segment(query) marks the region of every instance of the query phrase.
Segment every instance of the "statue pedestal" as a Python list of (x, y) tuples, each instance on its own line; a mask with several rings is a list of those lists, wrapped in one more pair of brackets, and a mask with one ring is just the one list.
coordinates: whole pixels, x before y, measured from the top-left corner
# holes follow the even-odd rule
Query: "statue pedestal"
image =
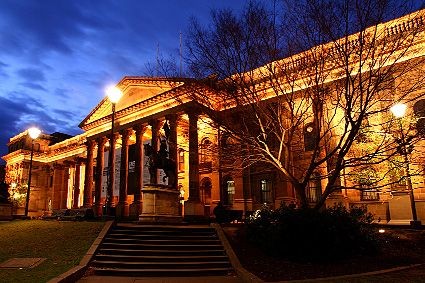
[(139, 221), (144, 222), (182, 222), (182, 217), (179, 212), (179, 200), (180, 192), (176, 189), (161, 185), (145, 185), (142, 189), (142, 200), (143, 198), (142, 212), (139, 217)]

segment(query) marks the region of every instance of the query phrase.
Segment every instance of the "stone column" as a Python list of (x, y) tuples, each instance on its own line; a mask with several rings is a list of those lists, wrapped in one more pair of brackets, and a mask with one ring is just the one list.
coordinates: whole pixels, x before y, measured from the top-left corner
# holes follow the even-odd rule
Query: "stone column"
[(129, 213), (131, 218), (138, 218), (141, 212), (141, 190), (143, 186), (143, 162), (144, 158), (143, 143), (143, 134), (145, 133), (146, 127), (141, 125), (138, 125), (134, 127), (136, 138), (136, 148), (135, 152), (136, 156), (135, 163), (136, 185), (134, 196), (134, 200), (129, 209)]
[(60, 208), (62, 209), (66, 209), (67, 207), (67, 199), (69, 187), (68, 186), (69, 182), (68, 182), (70, 174), (70, 168), (71, 168), (75, 165), (72, 163), (64, 162), (64, 169), (63, 173), (62, 184), (60, 194)]
[(189, 113), (189, 178), (189, 197), (185, 204), (185, 217), (190, 218), (202, 216), (204, 214), (203, 207), (200, 201), (199, 190), (199, 166), (198, 143), (198, 129), (197, 124), (198, 118), (198, 114), (194, 113)]
[[(158, 150), (158, 140), (159, 124), (157, 120), (152, 120), (151, 122), (150, 120), (151, 130), (151, 137), (152, 135), (151, 144), (153, 149), (156, 153)], [(158, 170), (157, 168), (155, 175), (150, 177), (150, 184), (158, 184), (158, 179), (159, 173), (158, 175)]]
[(128, 155), (128, 142), (129, 138), (132, 133), (132, 129), (127, 129), (120, 131), (122, 141), (121, 154), (120, 180), (119, 196), (119, 200), (116, 211), (116, 217), (124, 217), (129, 216), (129, 209), (127, 201), (128, 179), (128, 164), (129, 160)]
[(98, 147), (97, 150), (96, 174), (95, 187), (95, 200), (93, 209), (95, 213), (96, 216), (101, 216), (102, 214), (101, 196), (102, 188), (102, 178), (104, 166), (104, 148), (106, 141), (107, 140), (103, 137), (97, 140)]
[(169, 158), (174, 162), (175, 166), (174, 175), (175, 173), (175, 179), (173, 180), (168, 179), (168, 184), (177, 190), (178, 181), (177, 183), (178, 175), (178, 161), (177, 140), (177, 115), (175, 114), (170, 114), (172, 115), (167, 115), (166, 118), (168, 120), (170, 128), (170, 134), (168, 142), (169, 142)]
[(107, 209), (111, 209), (113, 202), (113, 195), (115, 180), (115, 150), (116, 142), (118, 138), (119, 134), (116, 133), (115, 132), (109, 141), (110, 145), (109, 148), (108, 171), (107, 188), (106, 203)]
[(93, 188), (93, 172), (94, 158), (93, 154), (95, 143), (93, 140), (89, 140), (86, 142), (87, 150), (87, 156), (85, 170), (85, 174), (84, 193), (84, 197), (83, 206), (86, 208), (90, 208), (93, 204), (92, 194)]
[(52, 199), (52, 208), (53, 210), (57, 210), (62, 208), (61, 205), (62, 205), (61, 200), (61, 190), (62, 192), (64, 173), (64, 169), (63, 165), (55, 163), (54, 165), (53, 163), (53, 170)]
[(80, 207), (78, 206), (80, 191), (80, 162), (77, 161), (75, 165), (75, 175), (74, 180), (73, 203), (72, 208), (75, 208), (73, 209)]

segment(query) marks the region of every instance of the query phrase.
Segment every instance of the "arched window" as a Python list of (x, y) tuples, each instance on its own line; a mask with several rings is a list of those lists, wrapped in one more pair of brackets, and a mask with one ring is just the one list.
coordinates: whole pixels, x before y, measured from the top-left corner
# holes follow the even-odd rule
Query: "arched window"
[(316, 135), (316, 131), (313, 122), (306, 124), (303, 130), (304, 141), (304, 145), (305, 151), (311, 151), (315, 149), (316, 145), (316, 139), (317, 139)]
[(313, 203), (315, 203), (320, 199), (322, 191), (321, 184), (320, 175), (317, 173), (313, 173), (310, 180), (309, 179), (308, 186), (306, 191), (306, 195), (308, 202)]
[(416, 126), (416, 128), (419, 134), (423, 136), (425, 136), (425, 99), (421, 99), (416, 102), (413, 107), (414, 113), (417, 119)]
[(223, 178), (223, 184), (222, 188), (223, 200), (222, 200), (225, 205), (233, 205), (234, 200), (235, 188), (235, 183), (232, 177), (231, 176), (227, 176)]
[(34, 143), (34, 151), (40, 151), (40, 144), (38, 143)]
[(210, 178), (206, 177), (201, 180), (200, 188), (201, 190), (201, 200), (205, 205), (209, 205), (211, 201), (211, 195), (212, 183)]
[(207, 138), (203, 138), (200, 145), (199, 157), (199, 161), (200, 163), (204, 163), (211, 162), (211, 150), (212, 145), (211, 141)]

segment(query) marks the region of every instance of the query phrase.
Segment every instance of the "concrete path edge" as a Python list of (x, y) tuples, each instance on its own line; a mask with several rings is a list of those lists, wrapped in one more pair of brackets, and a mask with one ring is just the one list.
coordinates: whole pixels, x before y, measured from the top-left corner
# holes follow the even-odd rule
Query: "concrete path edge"
[(245, 269), (240, 262), (227, 239), (226, 235), (221, 227), (218, 223), (211, 223), (210, 225), (216, 230), (218, 237), (223, 245), (224, 248), (229, 258), (231, 264), (239, 278), (244, 282), (249, 283), (256, 283), (265, 282), (259, 278)]
[(87, 252), (83, 257), (78, 265), (65, 272), (58, 276), (48, 281), (47, 283), (62, 283), (75, 282), (81, 278), (87, 270), (88, 264), (91, 260), (105, 236), (112, 226), (115, 221), (107, 221), (98, 236), (94, 241), (91, 246)]
[(415, 264), (404, 266), (396, 267), (388, 269), (379, 270), (361, 273), (344, 275), (329, 277), (323, 277), (308, 279), (289, 280), (285, 281), (276, 281), (270, 283), (300, 283), (317, 282), (331, 280), (339, 280), (348, 279), (366, 276), (371, 276), (385, 274), (393, 272), (400, 271), (412, 268), (422, 266), (423, 264), (421, 263), (417, 263), (419, 264)]

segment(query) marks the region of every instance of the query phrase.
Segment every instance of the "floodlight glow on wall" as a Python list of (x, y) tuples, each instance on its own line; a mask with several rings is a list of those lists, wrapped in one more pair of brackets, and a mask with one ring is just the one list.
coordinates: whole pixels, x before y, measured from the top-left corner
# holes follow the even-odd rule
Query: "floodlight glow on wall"
[(396, 103), (398, 104), (394, 104), (390, 109), (390, 110), (392, 113), (396, 118), (400, 118), (404, 117), (407, 109), (407, 105), (403, 103)]

